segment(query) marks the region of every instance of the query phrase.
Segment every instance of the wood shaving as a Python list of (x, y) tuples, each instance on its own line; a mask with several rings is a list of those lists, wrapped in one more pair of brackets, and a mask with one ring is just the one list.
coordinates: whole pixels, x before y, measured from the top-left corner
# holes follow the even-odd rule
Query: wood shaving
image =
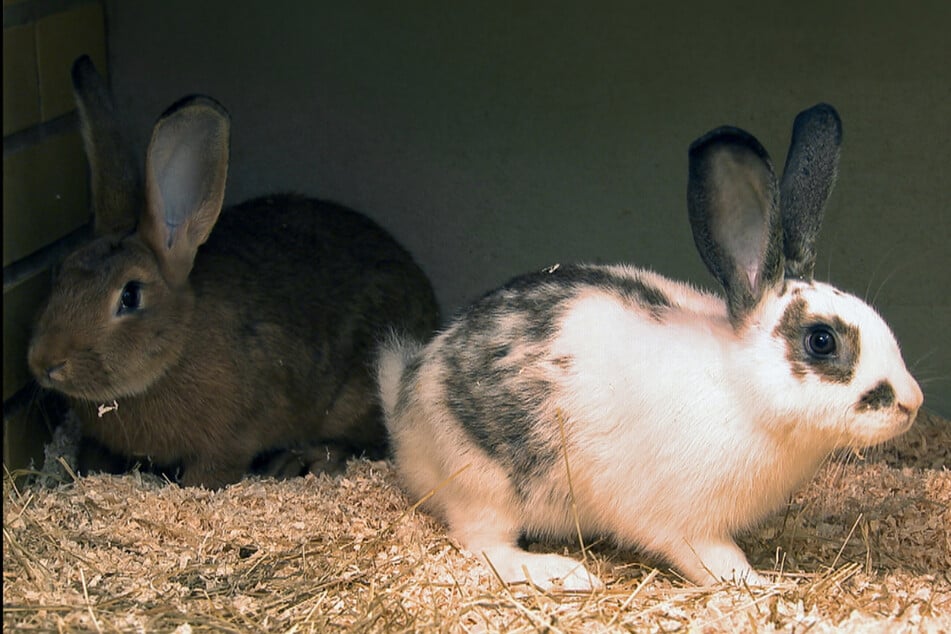
[[(692, 587), (664, 564), (642, 553), (618, 550), (605, 543), (587, 544), (592, 570), (608, 583), (604, 590), (589, 594), (543, 593), (526, 586), (505, 586), (476, 557), (460, 551), (437, 520), (410, 507), (388, 462), (352, 461), (343, 477), (311, 476), (289, 480), (248, 479), (217, 492), (175, 486), (148, 475), (92, 476), (54, 486), (20, 485), (8, 474), (4, 481), (3, 623), (8, 631), (271, 632), (491, 631), (604, 632), (626, 631), (889, 632), (951, 632), (951, 424), (937, 417), (924, 415), (905, 438), (866, 454), (864, 462), (851, 455), (829, 461), (813, 481), (795, 495), (784, 510), (738, 540), (752, 562), (774, 582), (764, 587)], [(532, 544), (532, 549), (580, 554), (576, 544)]]

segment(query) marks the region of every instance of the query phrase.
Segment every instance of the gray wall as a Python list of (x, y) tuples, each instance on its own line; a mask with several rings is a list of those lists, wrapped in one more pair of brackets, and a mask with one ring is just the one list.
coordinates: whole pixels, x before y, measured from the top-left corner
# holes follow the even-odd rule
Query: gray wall
[(149, 126), (164, 107), (186, 92), (206, 92), (223, 102), (234, 116), (229, 202), (275, 190), (295, 190), (345, 203), (376, 218), (408, 246), (431, 277), (447, 313), (518, 272), (569, 261), (628, 261), (709, 286), (710, 279), (693, 249), (685, 211), (686, 149), (692, 139), (725, 122), (755, 133), (782, 166), (794, 114), (819, 100), (833, 103), (843, 116), (845, 136), (839, 183), (831, 201), (820, 247), (818, 275), (871, 300), (895, 328), (910, 366), (922, 380), (931, 408), (951, 415), (951, 213), (951, 92), (949, 3), (773, 2), (484, 3), (151, 1), (107, 2), (109, 54), (119, 106), (130, 114), (136, 140), (144, 146)]

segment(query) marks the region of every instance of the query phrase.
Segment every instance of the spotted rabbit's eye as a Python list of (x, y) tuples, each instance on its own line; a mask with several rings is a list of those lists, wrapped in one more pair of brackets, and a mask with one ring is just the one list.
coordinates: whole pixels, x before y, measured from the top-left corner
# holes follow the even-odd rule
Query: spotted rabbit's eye
[(832, 357), (836, 354), (837, 348), (837, 340), (835, 334), (828, 326), (822, 325), (818, 325), (810, 328), (807, 333), (805, 339), (805, 347), (807, 352), (815, 358), (824, 359)]
[(126, 314), (138, 310), (141, 305), (142, 284), (137, 281), (129, 281), (123, 288), (120, 297), (119, 307), (117, 313), (119, 315)]

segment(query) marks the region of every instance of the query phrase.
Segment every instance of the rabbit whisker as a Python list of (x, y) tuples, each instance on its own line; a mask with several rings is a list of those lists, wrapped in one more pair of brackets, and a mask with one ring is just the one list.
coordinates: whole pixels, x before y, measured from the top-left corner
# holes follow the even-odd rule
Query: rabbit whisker
[[(887, 249), (883, 256), (879, 258), (869, 278), (869, 280), (866, 286), (865, 293), (863, 298), (867, 303), (871, 303), (868, 298), (873, 282), (878, 275), (881, 269), (884, 264), (894, 251), (896, 247), (893, 245)], [(879, 288), (880, 291), (881, 286)]]
[(913, 373), (917, 370), (919, 365), (923, 362), (930, 359), (936, 351), (936, 349), (932, 348), (918, 357), (916, 360), (909, 364), (910, 365), (910, 369)]

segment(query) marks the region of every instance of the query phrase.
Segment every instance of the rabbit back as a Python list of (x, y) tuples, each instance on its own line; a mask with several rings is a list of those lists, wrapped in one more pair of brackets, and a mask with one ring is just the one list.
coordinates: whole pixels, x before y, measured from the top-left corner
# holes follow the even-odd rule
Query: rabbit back
[[(248, 368), (253, 375), (270, 366), (277, 374), (274, 381), (254, 381), (266, 392), (283, 383), (297, 384), (295, 408), (310, 414), (333, 411), (324, 422), (287, 429), (312, 438), (321, 429), (323, 435), (347, 437), (359, 444), (379, 444), (384, 437), (376, 406), (368, 416), (368, 403), (373, 403), (372, 358), (379, 341), (391, 328), (427, 337), (438, 323), (438, 307), (428, 279), (406, 250), (374, 222), (363, 215), (336, 204), (292, 195), (257, 198), (225, 211), (208, 241), (202, 248), (191, 278), (197, 302), (228, 307), (238, 318), (235, 330), (238, 340), (228, 347), (247, 350)], [(240, 297), (233, 293), (235, 280), (241, 289)]]

